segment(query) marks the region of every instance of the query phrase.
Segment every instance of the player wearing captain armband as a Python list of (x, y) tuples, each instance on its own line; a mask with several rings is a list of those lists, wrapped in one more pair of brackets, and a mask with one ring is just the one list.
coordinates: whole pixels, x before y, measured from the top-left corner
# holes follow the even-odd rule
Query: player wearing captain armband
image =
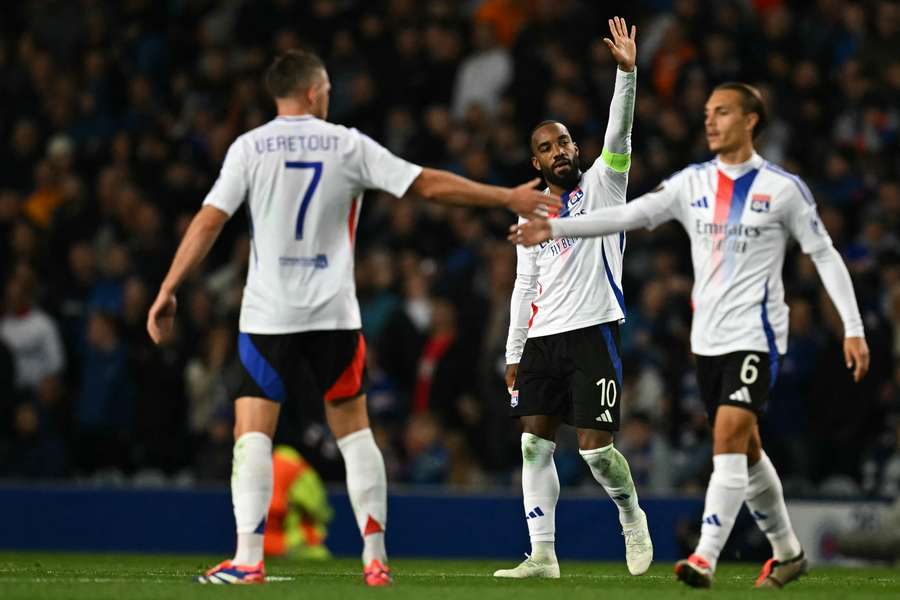
[[(626, 458), (613, 446), (613, 432), (618, 430), (622, 397), (622, 368), (618, 325), (626, 318), (621, 279), (625, 241), (623, 233), (612, 232), (603, 237), (581, 240), (563, 236), (531, 248), (518, 247), (517, 275), (511, 302), (511, 321), (507, 344), (507, 382), (511, 396), (511, 414), (520, 419), (524, 432), (521, 439), (524, 510), (531, 542), (531, 555), (515, 568), (496, 571), (495, 577), (560, 577), (555, 550), (555, 511), (560, 489), (554, 459), (556, 431), (563, 422), (576, 427), (580, 452), (595, 478), (617, 506), (624, 539), (627, 567), (634, 576), (646, 572), (652, 562), (653, 551), (646, 516), (640, 506)], [(561, 194), (563, 207), (553, 214), (553, 221), (577, 221), (606, 207), (624, 205), (630, 161), (631, 133), (636, 86), (634, 27), (629, 34), (625, 21), (617, 17), (609, 22), (612, 39), (604, 39), (618, 65), (602, 154), (586, 172), (579, 170), (579, 149), (563, 124), (551, 120), (538, 125), (530, 136), (534, 167), (542, 172), (551, 192)]]
[(817, 214), (815, 202), (805, 182), (755, 153), (752, 138), (765, 126), (766, 110), (757, 89), (742, 83), (727, 83), (716, 87), (706, 103), (705, 129), (709, 147), (716, 159), (687, 167), (662, 183), (656, 190), (621, 206), (603, 209), (579, 219), (533, 220), (512, 229), (510, 239), (526, 246), (551, 243), (560, 239), (591, 239), (641, 227), (651, 229), (671, 219), (680, 222), (690, 238), (695, 282), (691, 298), (695, 308), (691, 336), (699, 386), (713, 430), (713, 472), (707, 490), (700, 540), (693, 554), (676, 564), (676, 577), (694, 588), (711, 586), (716, 565), (742, 503), (746, 504), (772, 546), (773, 558), (764, 564), (756, 587), (781, 587), (806, 573), (807, 561), (791, 525), (777, 472), (762, 448), (757, 423), (764, 409), (787, 348), (788, 313), (781, 274), (788, 240), (793, 237), (814, 263), (825, 288), (842, 319), (845, 331), (844, 350), (846, 365), (856, 383), (868, 372), (869, 353), (850, 275)]
[(327, 122), (330, 82), (322, 61), (311, 53), (291, 51), (275, 60), (266, 73), (266, 86), (275, 100), (278, 114), (273, 120), (237, 138), (228, 151), (218, 179), (185, 234), (148, 317), (147, 330), (157, 344), (172, 338), (177, 291), (188, 275), (203, 260), (228, 219), (242, 206), (246, 209), (252, 233), (248, 274), (241, 307), (238, 345), (244, 375), (235, 403), (235, 439), (231, 485), (237, 533), (237, 553), (197, 579), (203, 584), (263, 583), (263, 534), (273, 486), (272, 441), (283, 401), (307, 406), (324, 401), (326, 419), (344, 459), (349, 496), (363, 543), (364, 581), (371, 586), (391, 584), (383, 536), (387, 522), (386, 478), (382, 455), (369, 428), (364, 381), (365, 347), (355, 290), (353, 250), (363, 191), (377, 188), (399, 197), (411, 192), (430, 201), (471, 206), (504, 206), (524, 216), (555, 208), (560, 202), (533, 189), (538, 179), (513, 189), (480, 184), (444, 171), (422, 168), (399, 158), (359, 131)]

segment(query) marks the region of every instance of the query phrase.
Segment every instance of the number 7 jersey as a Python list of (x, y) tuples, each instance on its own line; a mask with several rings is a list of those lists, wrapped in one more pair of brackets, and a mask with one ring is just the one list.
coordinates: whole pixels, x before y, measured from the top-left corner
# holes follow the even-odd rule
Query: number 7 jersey
[(228, 150), (218, 179), (203, 203), (231, 215), (246, 201), (251, 237), (250, 261), (240, 314), (240, 330), (245, 333), (278, 334), (318, 330), (360, 329), (361, 323), (354, 281), (354, 238), (364, 190), (377, 188), (400, 198), (423, 169), (399, 158), (361, 132), (305, 115), (292, 117), (281, 116), (238, 137)]

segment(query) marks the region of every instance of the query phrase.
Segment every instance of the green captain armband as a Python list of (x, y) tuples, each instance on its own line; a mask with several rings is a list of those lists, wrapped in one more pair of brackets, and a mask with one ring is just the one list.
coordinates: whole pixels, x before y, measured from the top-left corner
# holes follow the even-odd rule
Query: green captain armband
[(623, 173), (628, 172), (630, 165), (630, 154), (619, 154), (610, 152), (604, 147), (601, 154), (601, 158), (608, 167), (618, 172)]

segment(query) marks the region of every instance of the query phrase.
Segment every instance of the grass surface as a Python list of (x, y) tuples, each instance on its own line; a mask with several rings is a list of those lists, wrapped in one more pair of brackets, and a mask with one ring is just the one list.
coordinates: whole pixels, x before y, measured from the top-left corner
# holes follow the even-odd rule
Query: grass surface
[(201, 556), (15, 553), (0, 553), (0, 599), (68, 598), (77, 599), (132, 598), (277, 598), (281, 600), (329, 598), (346, 599), (366, 597), (493, 600), (561, 599), (630, 600), (701, 597), (732, 598), (756, 598), (773, 592), (795, 598), (900, 598), (900, 570), (888, 568), (820, 568), (780, 592), (752, 589), (758, 565), (721, 565), (712, 591), (692, 590), (673, 580), (671, 564), (655, 564), (647, 574), (637, 578), (628, 576), (624, 564), (563, 562), (561, 580), (495, 580), (490, 576), (495, 569), (511, 567), (511, 563), (499, 561), (397, 560), (392, 563), (396, 583), (391, 589), (369, 589), (362, 586), (359, 561), (345, 559), (321, 562), (266, 561), (270, 582), (264, 586), (202, 586), (191, 583), (191, 578), (221, 558)]

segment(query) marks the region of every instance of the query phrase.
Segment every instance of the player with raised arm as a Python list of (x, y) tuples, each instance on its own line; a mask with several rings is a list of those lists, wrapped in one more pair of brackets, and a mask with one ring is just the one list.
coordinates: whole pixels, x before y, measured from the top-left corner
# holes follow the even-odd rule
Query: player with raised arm
[(807, 563), (788, 516), (779, 477), (762, 448), (757, 423), (778, 374), (781, 358), (787, 350), (788, 314), (781, 275), (788, 239), (793, 236), (815, 264), (826, 290), (842, 318), (845, 331), (844, 351), (846, 363), (857, 383), (868, 371), (869, 353), (850, 275), (818, 216), (813, 197), (802, 179), (761, 158), (754, 150), (753, 139), (765, 124), (766, 110), (757, 89), (742, 83), (726, 83), (715, 88), (705, 106), (705, 129), (709, 147), (716, 159), (690, 166), (672, 176), (653, 191), (622, 206), (601, 210), (582, 219), (536, 220), (512, 228), (510, 239), (524, 245), (545, 244), (550, 240), (609, 235), (614, 232), (645, 227), (651, 229), (668, 220), (678, 220), (690, 236), (694, 276), (691, 345), (696, 358), (698, 382), (713, 429), (713, 471), (707, 491), (700, 540), (693, 555), (676, 563), (676, 577), (692, 587), (710, 587), (720, 553), (729, 535), (743, 501), (772, 545), (773, 558), (766, 562), (756, 583), (757, 587), (781, 587), (806, 573)]
[(385, 467), (369, 426), (363, 380), (365, 348), (354, 282), (353, 249), (362, 193), (367, 189), (380, 189), (399, 197), (411, 192), (431, 201), (473, 206), (504, 206), (525, 215), (559, 206), (559, 200), (532, 188), (538, 180), (510, 189), (480, 184), (444, 171), (425, 169), (398, 158), (359, 131), (327, 122), (330, 82), (322, 61), (311, 53), (291, 51), (276, 59), (266, 72), (265, 83), (277, 106), (277, 118), (238, 137), (228, 151), (219, 177), (184, 236), (148, 315), (147, 329), (155, 343), (165, 343), (172, 335), (178, 288), (209, 251), (226, 221), (246, 201), (253, 243), (241, 309), (238, 348), (244, 372), (235, 407), (235, 439), (231, 488), (237, 531), (237, 554), (209, 570), (197, 580), (203, 583), (262, 583), (265, 579), (263, 560), (263, 529), (272, 493), (272, 442), (282, 402), (325, 402), (325, 416), (345, 462), (349, 495), (363, 541), (364, 583), (375, 586), (391, 584), (384, 543), (387, 512)]
[[(560, 573), (555, 551), (555, 511), (560, 489), (553, 456), (557, 429), (563, 421), (576, 427), (580, 452), (593, 475), (617, 505), (625, 541), (627, 567), (634, 576), (646, 572), (652, 560), (652, 546), (645, 514), (640, 507), (628, 464), (613, 444), (612, 432), (618, 430), (623, 387), (618, 324), (626, 317), (621, 282), (624, 234), (614, 233), (605, 237), (585, 240), (563, 237), (533, 248), (518, 247), (517, 276), (511, 300), (511, 320), (506, 352), (506, 379), (511, 395), (511, 414), (520, 418), (523, 429), (521, 441), (524, 507), (531, 543), (531, 555), (516, 568), (497, 571), (494, 576), (515, 578), (538, 577), (558, 578)], [(553, 218), (560, 221), (579, 220), (605, 206), (624, 205), (630, 161), (631, 133), (636, 86), (635, 57), (635, 27), (629, 33), (625, 21), (617, 17), (609, 21), (611, 37), (604, 40), (618, 64), (615, 85), (601, 157), (583, 174), (579, 168), (579, 150), (563, 123), (550, 121), (539, 124), (531, 135), (532, 163), (548, 183), (548, 192), (562, 195), (562, 208)]]

